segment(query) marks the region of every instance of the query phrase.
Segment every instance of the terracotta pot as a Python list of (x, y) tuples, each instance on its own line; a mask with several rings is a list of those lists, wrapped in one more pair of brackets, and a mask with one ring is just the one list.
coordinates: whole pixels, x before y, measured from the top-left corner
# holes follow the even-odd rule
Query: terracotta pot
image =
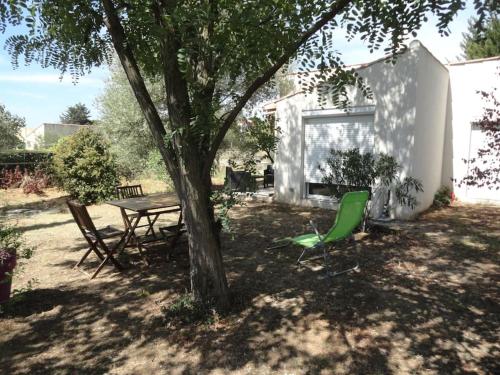
[(2, 257), (2, 261), (0, 264), (0, 304), (8, 301), (10, 297), (11, 288), (12, 280), (11, 274), (14, 269), (16, 265), (16, 254), (11, 254)]

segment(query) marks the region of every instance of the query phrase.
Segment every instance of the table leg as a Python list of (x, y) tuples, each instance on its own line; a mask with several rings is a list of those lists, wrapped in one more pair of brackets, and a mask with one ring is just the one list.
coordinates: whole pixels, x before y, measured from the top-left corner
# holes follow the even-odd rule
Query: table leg
[(143, 216), (143, 215), (140, 211), (132, 222), (129, 221), (131, 220), (127, 217), (128, 226), (124, 243), (124, 248), (130, 243), (131, 239), (133, 239), (138, 250), (141, 256), (146, 262), (149, 266), (149, 262), (145, 256), (143, 251), (142, 246), (138, 238), (135, 233), (135, 231), (138, 225), (140, 220)]

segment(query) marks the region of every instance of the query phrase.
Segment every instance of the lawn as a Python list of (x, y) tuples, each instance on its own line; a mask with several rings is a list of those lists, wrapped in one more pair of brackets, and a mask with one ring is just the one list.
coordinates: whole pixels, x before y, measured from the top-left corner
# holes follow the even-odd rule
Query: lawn
[[(318, 258), (298, 269), (294, 263), (300, 252), (295, 248), (265, 250), (270, 240), (308, 231), (307, 222), (313, 216), (323, 230), (332, 223), (332, 211), (253, 202), (232, 211), (233, 233), (224, 235), (224, 261), (234, 300), (234, 310), (225, 316), (213, 315), (203, 321), (187, 324), (178, 319), (165, 319), (165, 310), (189, 289), (189, 266), (185, 243), (181, 243), (170, 262), (165, 262), (158, 247), (150, 252), (152, 265), (148, 267), (132, 251), (130, 266), (121, 274), (108, 267), (93, 281), (72, 268), (84, 249), (84, 242), (67, 210), (60, 203), (43, 211), (11, 218), (36, 248), (36, 255), (28, 263), (25, 275), (13, 286), (18, 289), (32, 277), (39, 283), (0, 318), (0, 367), (5, 374), (68, 373), (235, 374), (388, 374), (499, 373), (499, 288), (500, 208), (462, 205), (423, 214), (407, 233), (374, 233), (338, 247), (331, 255), (336, 268), (343, 268), (359, 260), (360, 270), (328, 280)], [(102, 204), (88, 209), (98, 225), (122, 225), (118, 210)]]

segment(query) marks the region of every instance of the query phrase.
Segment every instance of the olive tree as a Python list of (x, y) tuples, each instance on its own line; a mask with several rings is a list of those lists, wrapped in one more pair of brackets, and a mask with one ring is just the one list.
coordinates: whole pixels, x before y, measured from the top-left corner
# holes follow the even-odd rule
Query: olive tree
[(20, 148), (24, 145), (23, 141), (20, 136), (21, 131), (26, 125), (24, 118), (15, 115), (8, 111), (5, 106), (0, 103), (0, 133), (2, 136), (0, 139), (0, 151), (6, 151), (11, 149)]
[[(327, 87), (321, 92), (332, 94), (333, 101), (340, 105), (346, 103), (346, 85), (356, 85), (368, 92), (361, 79), (354, 71), (345, 69), (338, 51), (332, 43), (336, 31), (340, 28), (346, 30), (348, 38), (360, 37), (371, 50), (383, 47), (389, 52), (400, 52), (407, 36), (420, 28), (430, 13), (436, 15), (438, 32), (448, 34), (447, 25), (466, 4), (461, 0), (369, 0), (144, 0), (12, 0), (0, 3), (0, 30), (12, 25), (24, 24), (23, 33), (9, 37), (6, 46), (17, 66), (19, 57), (70, 73), (76, 78), (92, 68), (109, 62), (113, 51), (118, 56), (181, 201), (188, 234), (191, 288), (195, 298), (203, 301), (213, 296), (221, 309), (229, 306), (228, 287), (223, 265), (219, 233), (221, 225), (215, 219), (211, 193), (210, 171), (220, 145), (227, 131), (254, 93), (294, 58), (299, 59), (301, 71), (314, 71), (305, 83), (308, 90)], [(163, 120), (145, 84), (145, 78), (158, 76), (164, 81), (168, 121)], [(476, 9), (482, 13), (484, 5), (481, 0), (475, 0)]]

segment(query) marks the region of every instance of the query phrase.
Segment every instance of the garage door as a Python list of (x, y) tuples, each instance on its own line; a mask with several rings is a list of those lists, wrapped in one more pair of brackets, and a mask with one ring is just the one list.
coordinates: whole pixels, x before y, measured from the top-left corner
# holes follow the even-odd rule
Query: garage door
[[(500, 201), (500, 189), (496, 191), (495, 187), (488, 189), (488, 187), (482, 187), (468, 186), (466, 194), (469, 199), (480, 201)], [(477, 128), (473, 127), (471, 131), (470, 145), (469, 150), (469, 159), (477, 158), (478, 153), (479, 149), (483, 149), (488, 148), (487, 143), (487, 138), (484, 132)], [(484, 165), (482, 161), (478, 164), (482, 170), (489, 163), (494, 163), (494, 156), (490, 156), (487, 158), (480, 159), (487, 162)]]
[(325, 167), (325, 161), (329, 157), (331, 149), (344, 150), (356, 147), (362, 152), (373, 152), (374, 144), (373, 115), (349, 115), (330, 117), (315, 117), (305, 119), (304, 150), (304, 177), (306, 183), (321, 183), (323, 173), (319, 170), (318, 165)]

